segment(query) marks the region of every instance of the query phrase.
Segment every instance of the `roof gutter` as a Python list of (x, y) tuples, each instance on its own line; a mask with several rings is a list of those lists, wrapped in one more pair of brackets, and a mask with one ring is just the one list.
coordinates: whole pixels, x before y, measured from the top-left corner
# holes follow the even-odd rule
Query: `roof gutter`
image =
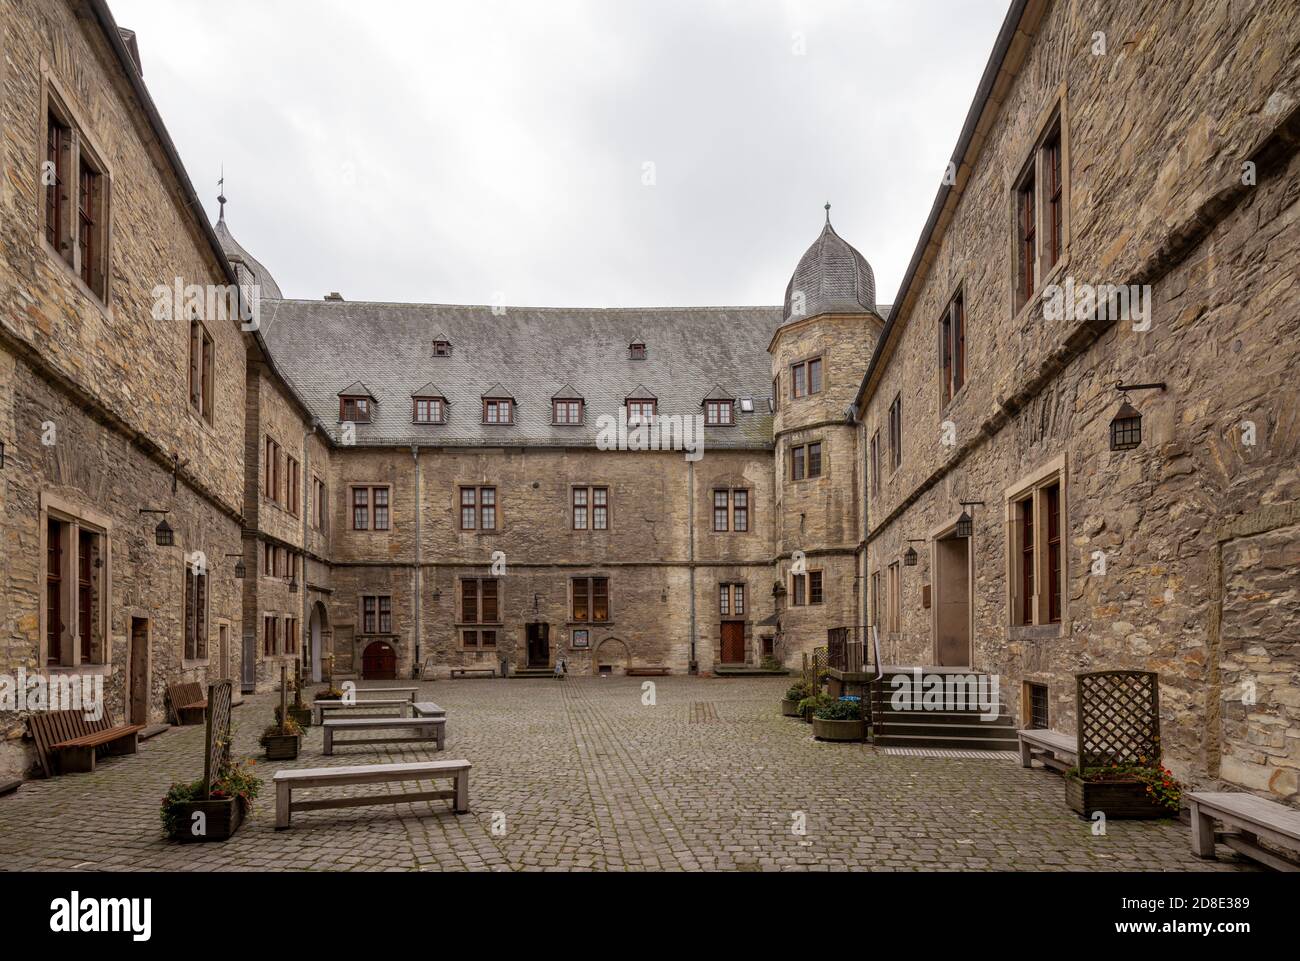
[(106, 0), (88, 0), (89, 5), (136, 96), (177, 178), (186, 206), (190, 210), (209, 244), (219, 265), (230, 283), (234, 285), (238, 283), (236, 274), (203, 210), (202, 204), (186, 171), (176, 148), (131, 54), (108, 7)]
[[(959, 169), (969, 149), (982, 115), (1027, 8), (1031, 0), (1012, 0), (969, 110), (951, 161), (954, 169)], [(941, 184), (922, 233), (871, 359), (853, 405), (855, 412), (860, 410), (906, 301), (909, 292), (923, 261), (925, 251), (933, 237), (943, 210), (954, 186), (945, 182)]]

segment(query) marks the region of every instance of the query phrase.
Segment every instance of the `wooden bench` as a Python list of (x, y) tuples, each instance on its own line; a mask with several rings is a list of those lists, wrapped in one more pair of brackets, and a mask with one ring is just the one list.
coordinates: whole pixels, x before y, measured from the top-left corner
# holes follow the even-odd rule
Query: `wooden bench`
[(175, 723), (179, 725), (203, 723), (207, 704), (206, 696), (199, 682), (184, 682), (168, 685), (166, 689), (166, 698)]
[[(1245, 856), (1281, 871), (1300, 872), (1300, 865), (1263, 848), (1256, 841), (1262, 839), (1273, 845), (1300, 853), (1300, 811), (1277, 802), (1246, 793), (1197, 793), (1190, 794), (1191, 845), (1194, 855), (1204, 859), (1214, 859), (1217, 839)], [(1226, 828), (1235, 828), (1239, 833), (1216, 834), (1214, 823), (1216, 819), (1222, 821)]]
[(1046, 729), (1025, 729), (1017, 731), (1022, 767), (1031, 768), (1033, 759), (1037, 759), (1047, 767), (1062, 773), (1077, 762), (1077, 737)]
[(404, 699), (375, 699), (366, 701), (328, 700), (317, 700), (313, 702), (313, 721), (318, 724), (324, 720), (325, 711), (332, 710), (360, 711), (365, 712), (356, 716), (371, 717), (393, 716), (406, 717), (411, 701)]
[(648, 666), (626, 667), (625, 672), (626, 676), (667, 676), (670, 672), (670, 667), (659, 665), (657, 666)]
[(85, 710), (65, 710), (34, 713), (28, 717), (29, 730), (35, 742), (39, 761), (46, 776), (51, 777), (59, 773), (90, 772), (94, 770), (97, 754), (116, 755), (135, 754), (138, 748), (138, 733), (144, 725), (114, 725), (111, 715), (106, 709), (98, 720), (87, 720)]
[(495, 678), (496, 676), (496, 667), (490, 667), (486, 668), (452, 668), (450, 674), (451, 679), (462, 678), (472, 675), (484, 675)]
[[(445, 748), (446, 717), (424, 717), (420, 718), (329, 718), (324, 721), (324, 742), (323, 753), (327, 756), (333, 755), (335, 743), (341, 746), (380, 744), (422, 743), (435, 742), (437, 751)], [(376, 732), (385, 730), (405, 732), (402, 734), (393, 734), (363, 739), (335, 740), (335, 732)]]
[(392, 697), (399, 695), (406, 695), (410, 701), (414, 702), (419, 689), (416, 687), (381, 687), (379, 688), (355, 688), (354, 692), (361, 701), (360, 695), (365, 694), (374, 694), (385, 695)]
[(434, 702), (415, 702), (413, 705), (413, 712), (416, 717), (446, 717), (446, 711)]
[[(288, 829), (292, 812), (358, 806), (407, 803), (424, 800), (449, 799), (453, 801), (453, 811), (458, 815), (469, 811), (469, 773), (472, 765), (467, 760), (459, 759), (359, 766), (277, 771), (274, 777), (276, 792), (276, 830)], [(308, 788), (397, 782), (445, 778), (454, 779), (454, 789), (328, 798), (294, 802), (291, 792)]]

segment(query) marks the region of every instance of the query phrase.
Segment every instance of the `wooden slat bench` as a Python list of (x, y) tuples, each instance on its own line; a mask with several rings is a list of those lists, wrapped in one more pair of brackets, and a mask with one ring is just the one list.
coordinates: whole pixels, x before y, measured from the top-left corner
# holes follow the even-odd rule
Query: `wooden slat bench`
[[(1244, 855), (1280, 871), (1300, 872), (1300, 864), (1290, 861), (1260, 847), (1256, 842), (1262, 839), (1275, 846), (1300, 853), (1300, 811), (1277, 802), (1246, 793), (1230, 793), (1199, 792), (1190, 794), (1191, 843), (1194, 854), (1203, 859), (1215, 859), (1215, 841), (1221, 839), (1226, 845)], [(1214, 824), (1215, 819), (1222, 821), (1226, 828), (1236, 828), (1239, 834), (1216, 835)]]
[[(335, 745), (344, 746), (377, 744), (436, 743), (436, 749), (440, 751), (445, 748), (446, 717), (400, 718), (327, 718), (323, 723), (324, 737), (323, 753), (327, 756), (333, 755)], [(367, 732), (396, 731), (404, 733), (384, 735), (362, 739), (335, 740), (335, 734), (341, 732)]]
[(489, 667), (485, 668), (452, 668), (450, 674), (451, 679), (464, 678), (473, 675), (483, 675), (494, 678), (496, 677), (496, 667)]
[(446, 717), (446, 711), (434, 702), (415, 702), (413, 705), (413, 712), (416, 717)]
[[(274, 777), (276, 792), (276, 830), (289, 829), (292, 812), (371, 805), (408, 803), (424, 800), (450, 799), (456, 814), (468, 813), (469, 809), (469, 775), (472, 765), (467, 760), (459, 759), (359, 766), (277, 771)], [(329, 798), (293, 802), (292, 791), (309, 788), (397, 782), (448, 778), (455, 780), (453, 790), (428, 791)]]
[(1024, 729), (1017, 732), (1022, 766), (1026, 768), (1032, 767), (1032, 760), (1037, 759), (1047, 767), (1062, 772), (1077, 763), (1077, 737), (1045, 729)]
[(135, 754), (138, 748), (138, 733), (144, 725), (115, 725), (109, 712), (105, 709), (99, 720), (87, 720), (83, 710), (63, 710), (35, 713), (28, 717), (29, 730), (35, 742), (41, 767), (48, 778), (60, 773), (90, 772), (94, 770), (97, 754), (116, 755)]
[(419, 689), (416, 687), (378, 687), (374, 688), (356, 688), (354, 692), (357, 696), (357, 700), (362, 700), (361, 694), (377, 694), (382, 696), (393, 697), (400, 695), (407, 696), (410, 701), (414, 701)]
[(625, 672), (626, 676), (667, 676), (670, 672), (670, 667), (660, 665), (658, 666), (646, 666), (626, 667)]
[(385, 716), (407, 717), (411, 701), (404, 699), (376, 699), (368, 701), (317, 700), (312, 703), (314, 723), (320, 724), (326, 711), (340, 710), (351, 712), (362, 712), (354, 716), (380, 717)]
[(201, 685), (197, 682), (184, 682), (168, 685), (166, 689), (166, 698), (176, 725), (197, 724), (203, 723), (207, 704), (206, 696)]

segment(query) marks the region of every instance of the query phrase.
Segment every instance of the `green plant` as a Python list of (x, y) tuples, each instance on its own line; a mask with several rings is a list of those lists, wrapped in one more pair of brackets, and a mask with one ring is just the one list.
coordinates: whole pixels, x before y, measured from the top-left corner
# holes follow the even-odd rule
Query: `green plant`
[(796, 701), (801, 701), (811, 694), (811, 687), (804, 681), (800, 680), (792, 685), (787, 691), (785, 695), (785, 700)]
[(763, 670), (774, 671), (781, 669), (781, 663), (773, 656), (766, 656), (761, 659), (760, 666)]
[(1077, 767), (1069, 769), (1066, 774), (1090, 782), (1137, 782), (1145, 785), (1145, 792), (1153, 802), (1176, 812), (1181, 808), (1182, 787), (1170, 770), (1160, 765), (1153, 766), (1127, 763), (1113, 763), (1105, 767), (1089, 767), (1081, 773)]
[[(256, 761), (248, 760), (243, 762), (227, 764), (213, 780), (210, 793), (210, 800), (236, 799), (246, 815), (251, 809), (253, 800), (257, 797), (263, 782), (251, 770)], [(181, 805), (203, 800), (203, 780), (199, 779), (191, 783), (174, 782), (161, 802), (160, 817), (164, 829), (170, 836), (180, 828)]]
[(862, 719), (861, 706), (859, 702), (839, 700), (837, 699), (816, 709), (814, 717), (820, 720), (833, 721), (856, 721)]
[(330, 683), (325, 689), (315, 693), (314, 698), (315, 701), (329, 700), (341, 700), (344, 696), (344, 692)]
[(260, 738), (260, 744), (265, 748), (270, 738), (280, 736), (300, 736), (303, 732), (302, 728), (293, 717), (289, 716), (282, 721), (284, 723), (274, 722), (265, 728)]
[(828, 694), (818, 693), (804, 698), (800, 701), (799, 708), (800, 713), (806, 714), (810, 711), (815, 713), (822, 708), (835, 702)]

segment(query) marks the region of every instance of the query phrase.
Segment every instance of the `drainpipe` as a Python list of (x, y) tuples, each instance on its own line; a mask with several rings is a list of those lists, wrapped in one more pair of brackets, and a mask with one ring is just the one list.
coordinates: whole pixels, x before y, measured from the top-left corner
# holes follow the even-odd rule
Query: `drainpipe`
[(698, 675), (696, 608), (695, 534), (694, 463), (688, 460), (688, 530), (689, 536), (688, 559), (690, 606), (690, 658), (689, 673)]
[(413, 649), (414, 656), (413, 675), (418, 676), (420, 660), (421, 618), (421, 560), (422, 556), (421, 545), (421, 477), (418, 445), (411, 445), (411, 451), (414, 463), (415, 479), (415, 533), (413, 579), (413, 622), (414, 626)]

